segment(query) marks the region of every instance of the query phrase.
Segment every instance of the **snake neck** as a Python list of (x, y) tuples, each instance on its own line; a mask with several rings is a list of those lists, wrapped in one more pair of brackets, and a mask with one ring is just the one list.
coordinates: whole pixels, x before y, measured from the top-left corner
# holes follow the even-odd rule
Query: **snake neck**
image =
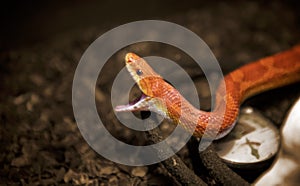
[(210, 112), (203, 111), (196, 108), (189, 102), (173, 87), (166, 82), (162, 80), (157, 79), (156, 81), (152, 81), (151, 95), (155, 100), (149, 110), (159, 113), (172, 120), (174, 124), (179, 124), (188, 131), (192, 133), (196, 137), (202, 137), (204, 133), (206, 138), (220, 138), (227, 134), (233, 127), (239, 111), (239, 104), (240, 98), (239, 94), (235, 94), (236, 92), (226, 92), (225, 86), (219, 86), (219, 89), (216, 95), (216, 107)]
[[(214, 109), (210, 112), (203, 111), (198, 109), (193, 106), (187, 101), (183, 97), (180, 99), (181, 103), (181, 111), (180, 118), (175, 117), (174, 123), (177, 123), (181, 125), (188, 131), (192, 132), (195, 137), (202, 137), (214, 139), (218, 139), (223, 137), (229, 133), (235, 125), (237, 117), (238, 117), (240, 100), (239, 95), (235, 96), (230, 93), (226, 94), (222, 99), (217, 97), (222, 95), (220, 90), (216, 96), (216, 105)], [(172, 116), (172, 111), (168, 113)], [(167, 110), (173, 110), (170, 108)]]

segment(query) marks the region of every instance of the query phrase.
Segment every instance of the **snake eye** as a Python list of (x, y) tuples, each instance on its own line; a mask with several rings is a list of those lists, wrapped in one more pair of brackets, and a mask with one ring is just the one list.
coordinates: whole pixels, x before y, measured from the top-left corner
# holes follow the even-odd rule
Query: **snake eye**
[(137, 69), (139, 70), (136, 70), (136, 74), (140, 76), (141, 74), (142, 76), (143, 72), (141, 69)]

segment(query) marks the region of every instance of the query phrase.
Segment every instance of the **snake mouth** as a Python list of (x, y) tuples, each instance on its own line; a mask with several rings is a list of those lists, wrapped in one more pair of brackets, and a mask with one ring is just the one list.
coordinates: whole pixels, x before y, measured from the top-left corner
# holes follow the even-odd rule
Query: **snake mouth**
[(114, 110), (117, 112), (135, 111), (148, 111), (148, 109), (149, 111), (147, 102), (149, 99), (149, 97), (143, 93), (142, 92), (141, 96), (136, 99), (128, 104), (124, 105), (120, 105), (116, 106)]

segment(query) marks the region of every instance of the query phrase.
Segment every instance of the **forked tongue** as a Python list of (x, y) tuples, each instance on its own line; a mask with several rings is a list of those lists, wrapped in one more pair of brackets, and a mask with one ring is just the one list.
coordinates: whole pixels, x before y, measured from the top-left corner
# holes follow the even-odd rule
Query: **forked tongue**
[(149, 97), (148, 97), (144, 94), (142, 94), (141, 97), (138, 98), (132, 102), (131, 102), (128, 104), (124, 105), (120, 105), (116, 106), (114, 110), (117, 112), (121, 112), (136, 111), (145, 111), (149, 110), (148, 107), (148, 103)]

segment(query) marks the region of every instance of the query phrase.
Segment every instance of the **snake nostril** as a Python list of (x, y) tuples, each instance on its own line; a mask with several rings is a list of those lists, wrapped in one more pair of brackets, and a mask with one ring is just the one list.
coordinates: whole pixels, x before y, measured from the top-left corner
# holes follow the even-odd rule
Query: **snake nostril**
[(125, 60), (127, 63), (131, 63), (133, 60), (131, 53), (128, 53), (127, 55), (126, 53)]
[(127, 53), (125, 57), (125, 59), (126, 63), (130, 63), (135, 62), (140, 59), (140, 57), (133, 53)]

